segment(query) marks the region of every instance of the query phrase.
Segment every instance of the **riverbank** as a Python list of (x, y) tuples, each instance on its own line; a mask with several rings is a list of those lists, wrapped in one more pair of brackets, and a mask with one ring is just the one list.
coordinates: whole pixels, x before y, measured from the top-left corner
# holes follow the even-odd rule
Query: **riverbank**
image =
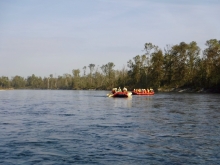
[[(202, 88), (197, 89), (193, 88), (160, 88), (157, 90), (154, 91), (157, 92), (162, 92), (167, 93), (171, 92), (176, 93), (220, 93), (220, 90), (218, 89), (210, 89), (212, 88), (208, 89)], [(4, 89), (0, 89), (0, 91), (13, 90), (77, 90), (75, 89), (32, 89), (28, 88), (18, 89), (11, 88), (8, 88)], [(92, 89), (77, 89), (80, 90), (86, 90), (103, 91), (108, 91), (110, 90)]]
[(0, 88), (0, 91), (10, 90), (14, 90), (14, 88)]
[(215, 89), (209, 88), (210, 89), (202, 88), (196, 88), (198, 89), (194, 88), (165, 88), (167, 89), (163, 88), (158, 89), (158, 92), (171, 92), (186, 93), (220, 93), (220, 90), (219, 89)]

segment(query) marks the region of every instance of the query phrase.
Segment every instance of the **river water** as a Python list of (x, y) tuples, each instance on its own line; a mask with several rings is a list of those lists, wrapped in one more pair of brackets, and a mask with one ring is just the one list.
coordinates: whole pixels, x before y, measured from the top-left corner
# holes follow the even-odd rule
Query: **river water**
[(61, 164), (151, 164), (196, 164), (213, 165), (220, 164), (220, 95), (212, 94), (161, 93), (156, 94), (153, 96), (132, 96), (132, 98), (110, 98), (106, 97), (107, 91), (90, 91), (36, 90), (12, 90), (8, 91), (0, 91), (0, 164)]

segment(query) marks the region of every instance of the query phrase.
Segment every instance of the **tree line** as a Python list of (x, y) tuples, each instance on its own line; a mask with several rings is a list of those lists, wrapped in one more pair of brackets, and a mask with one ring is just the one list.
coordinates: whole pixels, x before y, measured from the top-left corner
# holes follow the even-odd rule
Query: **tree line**
[(11, 78), (4, 76), (0, 77), (0, 89), (8, 88), (23, 89), (92, 89), (109, 90), (115, 87), (126, 87), (130, 90), (137, 88), (152, 88), (155, 90), (161, 89), (182, 88), (192, 88), (198, 90), (204, 88), (220, 92), (220, 42), (216, 39), (211, 39), (205, 42), (205, 48), (202, 52), (201, 50), (195, 41), (188, 43), (182, 42), (173, 46), (167, 45), (163, 51), (157, 46), (147, 42), (144, 46), (145, 53), (142, 55), (137, 55), (132, 59), (127, 62), (127, 67), (124, 66), (121, 70), (114, 69), (115, 65), (112, 61), (99, 67), (94, 64), (82, 67), (83, 73), (80, 74), (80, 69), (73, 69), (71, 74), (64, 74), (61, 76), (55, 77), (51, 74), (47, 77), (42, 78), (34, 75), (34, 74), (25, 78), (17, 75)]

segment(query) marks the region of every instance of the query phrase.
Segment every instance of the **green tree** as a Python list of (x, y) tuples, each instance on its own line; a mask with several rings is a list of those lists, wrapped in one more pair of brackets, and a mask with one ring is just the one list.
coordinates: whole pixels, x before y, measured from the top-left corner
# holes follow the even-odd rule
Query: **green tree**
[(143, 56), (138, 55), (133, 58), (133, 61), (131, 60), (128, 61), (127, 66), (131, 69), (128, 72), (129, 78), (130, 76), (129, 84), (132, 84), (132, 88), (137, 88), (144, 85), (145, 87), (146, 83), (146, 78), (147, 66), (148, 68), (147, 63), (147, 59), (146, 55), (141, 55)]
[(125, 87), (129, 89), (131, 89), (131, 84), (129, 84), (128, 71), (125, 67), (124, 65), (122, 69), (123, 70), (117, 70), (115, 71), (117, 82), (115, 85), (119, 87)]
[(8, 77), (4, 76), (3, 75), (0, 79), (0, 88), (10, 88), (10, 81)]
[(186, 84), (191, 86), (193, 86), (191, 85), (196, 86), (195, 81), (196, 81), (195, 79), (197, 72), (198, 74), (198, 70), (200, 59), (199, 54), (200, 56), (200, 48), (198, 47), (196, 42), (194, 41), (192, 41), (189, 45), (188, 43), (188, 48), (186, 56)]
[(150, 84), (148, 86), (155, 88), (153, 89), (158, 89), (161, 85), (161, 84), (163, 77), (164, 72), (163, 69), (164, 58), (163, 55), (162, 50), (154, 50), (156, 51), (152, 53), (151, 62), (151, 67), (150, 67), (151, 69), (148, 74), (151, 79)]
[(105, 65), (106, 74), (107, 84), (107, 88), (110, 89), (114, 87), (115, 85), (115, 77), (114, 68), (115, 66), (113, 62), (110, 62)]
[(176, 61), (174, 63), (173, 81), (175, 85), (175, 87), (179, 87), (184, 85), (186, 81), (187, 71), (186, 65), (187, 51), (188, 45), (184, 42), (182, 42), (178, 45), (174, 45), (172, 48), (172, 53), (175, 58)]
[(90, 81), (89, 88), (94, 88), (93, 85), (93, 80), (92, 82), (93, 78), (93, 75), (92, 77), (93, 73), (93, 72), (95, 68), (95, 64), (89, 64), (89, 66), (88, 66), (90, 70), (90, 76), (89, 74)]
[(204, 51), (203, 53), (204, 57), (206, 72), (206, 77), (207, 87), (218, 87), (220, 90), (220, 41), (219, 41), (216, 39), (211, 39), (205, 42), (207, 43), (205, 44), (207, 47)]
[(42, 80), (43, 79), (36, 77), (33, 73), (31, 77), (30, 75), (27, 79), (27, 87), (32, 88), (36, 88), (37, 89), (41, 86)]
[(72, 70), (73, 74), (73, 89), (79, 89), (80, 87), (80, 70), (78, 69), (74, 69)]
[(84, 66), (83, 69), (84, 73), (83, 71), (85, 77), (86, 73), (86, 66)]
[(20, 76), (16, 75), (18, 76), (13, 77), (11, 81), (12, 88), (13, 87), (17, 89), (26, 87), (25, 86), (26, 82), (24, 78)]

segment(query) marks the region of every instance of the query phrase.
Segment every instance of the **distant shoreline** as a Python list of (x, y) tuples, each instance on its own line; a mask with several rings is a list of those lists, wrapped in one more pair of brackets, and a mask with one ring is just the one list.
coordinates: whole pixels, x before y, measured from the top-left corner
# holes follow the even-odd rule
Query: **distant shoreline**
[(202, 88), (201, 89), (189, 88), (171, 88), (167, 89), (158, 89), (158, 92), (163, 92), (168, 93), (166, 92), (171, 93), (220, 93), (220, 91), (215, 89), (210, 89), (212, 88), (208, 89)]
[[(220, 91), (213, 89), (208, 89), (200, 88), (202, 89), (186, 88), (170, 88), (162, 89), (162, 88), (157, 90), (154, 92), (159, 93), (199, 93), (203, 94), (204, 93), (208, 93), (212, 94), (213, 93), (220, 94)], [(8, 88), (6, 89), (0, 89), (0, 91), (17, 90), (85, 90), (92, 91), (90, 90), (95, 91), (108, 91), (110, 90), (98, 89), (41, 89), (35, 88), (37, 89), (24, 88), (16, 89), (12, 88)], [(131, 91), (130, 89), (129, 91)]]
[(14, 90), (14, 88), (1, 88), (0, 91), (10, 90)]

